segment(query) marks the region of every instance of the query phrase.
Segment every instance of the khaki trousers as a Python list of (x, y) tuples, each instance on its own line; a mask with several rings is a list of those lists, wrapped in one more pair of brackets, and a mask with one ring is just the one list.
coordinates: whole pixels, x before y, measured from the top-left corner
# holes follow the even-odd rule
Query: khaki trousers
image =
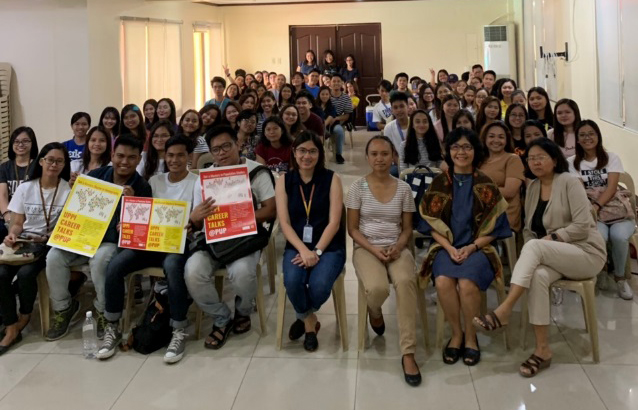
[(403, 355), (415, 353), (416, 347), (417, 284), (414, 258), (408, 249), (403, 249), (400, 258), (386, 265), (365, 249), (355, 245), (353, 256), (353, 263), (357, 277), (361, 282), (365, 291), (368, 306), (371, 316), (377, 318), (382, 314), (382, 306), (390, 293), (390, 280), (395, 288), (397, 303), (397, 313), (401, 351)]
[(606, 261), (597, 256), (591, 255), (572, 244), (547, 240), (533, 239), (525, 244), (513, 271), (511, 283), (515, 284), (528, 289), (528, 303), (530, 323), (534, 325), (550, 325), (550, 314), (549, 289), (552, 283), (564, 277), (573, 280), (583, 280), (595, 277), (601, 270)]

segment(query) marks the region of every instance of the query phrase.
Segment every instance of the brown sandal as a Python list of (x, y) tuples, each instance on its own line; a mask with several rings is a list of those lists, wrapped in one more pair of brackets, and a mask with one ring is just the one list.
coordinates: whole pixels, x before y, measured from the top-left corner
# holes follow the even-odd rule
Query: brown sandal
[[(485, 315), (482, 315), (474, 318), (472, 322), (475, 328), (479, 331), (486, 331), (490, 332), (498, 329), (502, 329), (504, 327), (508, 324), (503, 324), (492, 310)], [(490, 317), (491, 321), (487, 319)]]
[[(533, 377), (541, 371), (545, 369), (550, 367), (552, 358), (545, 360), (539, 357), (534, 354), (532, 354), (526, 361), (522, 363), (519, 369), (519, 374), (524, 377), (529, 378)], [(529, 373), (522, 371), (524, 369), (529, 370)]]

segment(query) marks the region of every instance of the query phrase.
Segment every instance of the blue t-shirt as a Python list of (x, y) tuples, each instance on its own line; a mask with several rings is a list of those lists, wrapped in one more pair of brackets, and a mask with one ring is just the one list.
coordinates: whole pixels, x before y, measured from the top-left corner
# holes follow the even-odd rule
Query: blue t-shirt
[(83, 151), (84, 153), (85, 144), (81, 145), (76, 144), (73, 138), (69, 140), (64, 142), (63, 144), (66, 148), (69, 154), (70, 161), (71, 160), (81, 159), (82, 157)]
[(309, 65), (308, 65), (306, 61), (302, 61), (304, 62), (300, 62), (299, 65), (301, 73), (305, 75), (309, 75), (312, 70), (318, 68), (317, 64)]
[(316, 100), (318, 98), (320, 90), (320, 88), (319, 86), (311, 87), (307, 84), (305, 84), (305, 89), (309, 91), (313, 96)]
[(209, 100), (204, 104), (207, 105), (213, 104), (219, 107), (220, 111), (224, 112), (223, 111), (224, 109), (230, 100), (230, 99), (227, 98), (225, 96), (222, 101), (218, 101), (215, 99), (213, 99)]

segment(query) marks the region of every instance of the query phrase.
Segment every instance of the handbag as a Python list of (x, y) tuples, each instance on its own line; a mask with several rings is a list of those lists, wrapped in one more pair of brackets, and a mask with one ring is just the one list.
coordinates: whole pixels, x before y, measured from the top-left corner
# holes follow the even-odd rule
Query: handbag
[(0, 246), (0, 264), (15, 265), (24, 265), (37, 261), (47, 250), (46, 240), (44, 241), (39, 240), (40, 236), (36, 237), (26, 237), (20, 236), (11, 248), (3, 243)]
[[(624, 188), (619, 186), (614, 195), (598, 212), (598, 221), (608, 224), (612, 224), (624, 220), (635, 220), (635, 214), (631, 204), (631, 192)], [(587, 190), (587, 196), (593, 204), (608, 187), (596, 187)]]
[(405, 176), (404, 180), (410, 187), (416, 206), (417, 211), (415, 213), (413, 219), (413, 228), (422, 234), (427, 231), (426, 224), (419, 212), (419, 206), (422, 198), (434, 179), (439, 174), (428, 167), (423, 165), (417, 165), (413, 171)]
[[(260, 223), (257, 227), (259, 231), (255, 234), (246, 236), (222, 241), (209, 244), (206, 248), (209, 252), (212, 258), (224, 265), (226, 265), (255, 252), (261, 250), (267, 246), (274, 226), (274, 220), (266, 230)], [(249, 173), (249, 178), (251, 183), (258, 173), (264, 172), (269, 176), (274, 187), (275, 183), (274, 178), (270, 170), (264, 166), (258, 166)], [(253, 203), (254, 209), (257, 209), (256, 197), (253, 193)]]

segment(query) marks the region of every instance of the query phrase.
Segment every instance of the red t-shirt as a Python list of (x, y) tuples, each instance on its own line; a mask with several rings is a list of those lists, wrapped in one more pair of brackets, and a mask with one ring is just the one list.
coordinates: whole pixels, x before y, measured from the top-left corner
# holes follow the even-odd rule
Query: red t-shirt
[(322, 119), (317, 115), (311, 112), (309, 117), (303, 124), (306, 129), (315, 132), (319, 137), (323, 137), (325, 132), (324, 123)]
[(271, 146), (267, 146), (259, 142), (255, 148), (255, 154), (264, 159), (268, 168), (272, 171), (277, 172), (288, 172), (291, 153), (291, 146), (282, 146), (278, 148), (274, 148)]

